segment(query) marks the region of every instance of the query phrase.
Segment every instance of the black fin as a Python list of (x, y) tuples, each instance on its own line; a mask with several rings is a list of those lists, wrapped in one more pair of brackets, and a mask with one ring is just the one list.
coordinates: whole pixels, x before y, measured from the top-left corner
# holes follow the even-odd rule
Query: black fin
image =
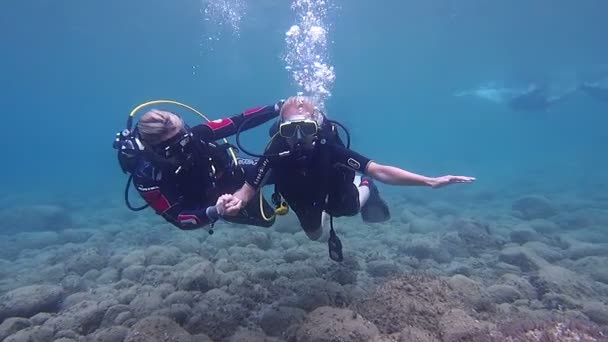
[(370, 195), (368, 200), (365, 205), (361, 209), (361, 215), (364, 222), (372, 223), (376, 223), (385, 222), (390, 220), (391, 216), (389, 208), (387, 204), (380, 196), (379, 191), (374, 183), (368, 179), (367, 184), (370, 190)]

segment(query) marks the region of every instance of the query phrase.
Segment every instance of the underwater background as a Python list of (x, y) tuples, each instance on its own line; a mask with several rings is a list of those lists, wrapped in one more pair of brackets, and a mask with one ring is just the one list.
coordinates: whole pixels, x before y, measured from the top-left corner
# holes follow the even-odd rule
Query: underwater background
[[(403, 300), (422, 306), (440, 305), (443, 314), (415, 327), (441, 341), (489, 341), (480, 331), (506, 332), (496, 322), (511, 321), (523, 332), (542, 325), (521, 327), (520, 321), (573, 322), (590, 340), (601, 340), (608, 321), (608, 173), (607, 142), (608, 104), (579, 91), (544, 111), (516, 111), (503, 104), (477, 97), (454, 96), (464, 90), (525, 86), (536, 81), (561, 90), (608, 78), (608, 2), (600, 0), (483, 1), (479, 0), (382, 1), (342, 0), (206, 0), (90, 1), (4, 0), (0, 8), (0, 101), (3, 111), (0, 230), (0, 297), (0, 340), (17, 341), (27, 335), (41, 341), (63, 338), (102, 340), (99, 331), (117, 333), (110, 340), (136, 341), (132, 328), (159, 311), (181, 303), (177, 313), (160, 312), (172, 320), (162, 323), (186, 337), (207, 335), (211, 339), (256, 340), (232, 335), (241, 326), (259, 338), (325, 341), (306, 329), (319, 325), (314, 309), (346, 308), (361, 315), (365, 327), (332, 326), (334, 336), (352, 336), (344, 340), (409, 341), (399, 318), (369, 304), (394, 302), (386, 292), (404, 293), (400, 281), (434, 289), (438, 293)], [(366, 225), (357, 217), (337, 220), (345, 250), (352, 252), (347, 266), (336, 266), (327, 257), (326, 245), (308, 241), (291, 217), (267, 230), (225, 226), (209, 238), (206, 232), (181, 232), (148, 210), (133, 215), (124, 205), (123, 192), (127, 176), (120, 171), (112, 141), (134, 107), (149, 100), (168, 99), (183, 102), (214, 118), (230, 116), (256, 106), (272, 104), (320, 82), (326, 92), (311, 91), (322, 98), (327, 114), (350, 129), (353, 149), (377, 161), (427, 175), (457, 174), (478, 177), (475, 183), (434, 190), (380, 185), (391, 206), (392, 220), (386, 224)], [(456, 298), (441, 291), (454, 291), (465, 282), (470, 294), (489, 292), (483, 299), (467, 297), (457, 304), (439, 301), (415, 302), (421, 298)], [(232, 300), (239, 314), (213, 317), (218, 326), (206, 326), (200, 313)], [(260, 152), (269, 137), (266, 125), (242, 135), (248, 149)], [(294, 24), (306, 29), (306, 19), (314, 19), (323, 35), (308, 41), (289, 34)], [(317, 67), (309, 57), (318, 55), (322, 62), (320, 75), (299, 84), (292, 79), (298, 71)], [(454, 334), (448, 323), (456, 317), (467, 323), (472, 317), (489, 325)], [(290, 317), (283, 329), (268, 328), (263, 315), (279, 306), (277, 316)], [(159, 290), (152, 303), (136, 296), (146, 286)], [(24, 297), (40, 299), (24, 309), (10, 302)], [(295, 43), (310, 54), (285, 58)], [(131, 313), (122, 322), (107, 317), (110, 311)], [(88, 321), (61, 325), (67, 317), (90, 317)], [(201, 121), (197, 116), (178, 110), (191, 125)], [(324, 292), (317, 305), (306, 300)], [(176, 290), (186, 296), (167, 300)], [(197, 280), (179, 278), (190, 271)], [(316, 289), (304, 293), (293, 287)], [(244, 304), (239, 298), (254, 298)]]
[[(478, 176), (476, 188), (501, 184), (511, 177), (533, 179), (533, 183), (573, 185), (572, 176), (585, 183), (605, 173), (605, 158), (600, 158), (606, 138), (605, 105), (579, 95), (546, 113), (512, 113), (506, 107), (475, 101), (465, 101), (452, 95), (455, 91), (489, 81), (553, 78), (573, 83), (577, 75), (606, 64), (605, 24), (606, 2), (587, 0), (574, 3), (566, 1), (422, 1), (337, 1), (327, 17), (329, 63), (335, 68), (336, 79), (326, 106), (330, 116), (345, 123), (352, 132), (356, 148), (375, 159), (426, 173), (456, 172)], [(67, 192), (77, 195), (91, 191), (113, 193), (122, 180), (110, 143), (114, 133), (123, 128), (128, 112), (140, 103), (159, 98), (176, 99), (196, 107), (214, 118), (234, 114), (254, 106), (270, 103), (298, 92), (281, 57), (286, 52), (285, 33), (297, 20), (288, 2), (258, 1), (224, 1), (226, 7), (242, 8), (237, 34), (223, 14), (204, 15), (205, 4), (199, 1), (93, 2), (69, 1), (6, 1), (2, 13), (2, 97), (7, 129), (2, 138), (7, 147), (19, 142), (19, 148), (5, 148), (5, 159), (10, 164), (1, 171), (10, 192)]]

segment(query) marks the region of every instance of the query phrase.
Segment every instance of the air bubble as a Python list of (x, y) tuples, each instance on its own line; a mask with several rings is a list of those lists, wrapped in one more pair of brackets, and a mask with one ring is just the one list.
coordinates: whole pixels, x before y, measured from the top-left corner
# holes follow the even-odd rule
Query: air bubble
[(285, 69), (290, 72), (292, 78), (300, 88), (309, 93), (321, 108), (326, 100), (331, 96), (331, 90), (335, 77), (334, 69), (329, 60), (327, 42), (328, 26), (326, 19), (329, 5), (327, 1), (309, 0), (293, 0), (291, 7), (296, 12), (297, 22), (289, 28), (285, 35), (286, 49), (284, 60), (286, 65)]

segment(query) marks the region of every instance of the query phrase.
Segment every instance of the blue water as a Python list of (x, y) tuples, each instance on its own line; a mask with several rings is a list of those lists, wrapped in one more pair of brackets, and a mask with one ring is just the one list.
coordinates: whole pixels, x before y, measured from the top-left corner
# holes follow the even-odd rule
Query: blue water
[[(606, 40), (608, 3), (601, 0), (565, 1), (438, 1), (335, 1), (339, 8), (330, 12), (330, 55), (337, 77), (327, 106), (329, 115), (347, 124), (353, 136), (353, 148), (373, 159), (417, 172), (434, 175), (450, 173), (478, 176), (477, 188), (491, 188), (520, 180), (555, 188), (599, 188), (607, 169), (605, 154), (608, 103), (598, 103), (580, 93), (546, 113), (516, 113), (501, 105), (452, 97), (453, 92), (488, 81), (549, 78), (580, 73), (608, 63)], [(0, 173), (4, 195), (88, 197), (102, 195), (120, 197), (125, 176), (120, 173), (111, 144), (114, 134), (123, 128), (128, 112), (139, 103), (159, 98), (181, 100), (214, 117), (228, 116), (254, 106), (273, 103), (298, 91), (282, 63), (285, 33), (295, 18), (286, 1), (248, 1), (238, 36), (225, 32), (210, 50), (203, 43), (209, 30), (200, 11), (203, 5), (200, 1), (32, 1), (4, 0), (0, 14), (2, 131), (3, 161)], [(245, 137), (252, 147), (263, 147), (266, 130), (262, 129)], [(196, 122), (197, 117), (189, 116), (188, 122)]]
[[(562, 89), (603, 77), (608, 86), (608, 0), (366, 0), (324, 0), (333, 5), (324, 21), (329, 43), (322, 53), (337, 76), (325, 105), (329, 116), (349, 127), (353, 149), (376, 161), (430, 176), (452, 174), (478, 177), (474, 184), (458, 184), (439, 189), (378, 186), (391, 211), (391, 219), (381, 224), (365, 224), (359, 216), (335, 218), (336, 231), (344, 246), (345, 262), (338, 264), (327, 258), (327, 235), (317, 243), (307, 239), (292, 212), (267, 229), (218, 222), (211, 236), (204, 229), (181, 231), (148, 208), (138, 214), (127, 211), (122, 196), (127, 176), (121, 173), (112, 143), (134, 106), (155, 99), (178, 100), (201, 110), (211, 118), (227, 117), (257, 106), (271, 104), (302, 91), (285, 67), (286, 33), (298, 20), (287, 0), (2, 0), (0, 11), (0, 141), (2, 149), (0, 180), (0, 340), (14, 331), (14, 338), (44, 340), (72, 334), (91, 340), (123, 340), (104, 336), (146, 336), (146, 325), (159, 341), (183, 328), (183, 340), (203, 332), (217, 341), (239, 341), (260, 340), (269, 332), (307, 336), (298, 340), (320, 340), (318, 333), (336, 333), (335, 340), (368, 339), (360, 326), (377, 326), (385, 337), (411, 338), (410, 327), (446, 340), (456, 340), (459, 333), (484, 339), (481, 327), (493, 325), (506, 336), (531, 335), (529, 329), (565, 329), (580, 337), (599, 326), (608, 333), (608, 180), (607, 140), (608, 104), (579, 91), (546, 111), (524, 112), (475, 96), (455, 96), (493, 83), (522, 88), (534, 81)], [(261, 152), (268, 139), (268, 124), (242, 135), (248, 149)], [(237, 4), (232, 21), (218, 13), (204, 13), (208, 5)], [(160, 107), (180, 112), (191, 126), (202, 119), (174, 107)], [(161, 314), (181, 322), (172, 324), (147, 318)], [(144, 203), (131, 188), (132, 203), (138, 206)], [(258, 331), (259, 339), (240, 331), (245, 327)], [(10, 317), (33, 317), (30, 321), (9, 321)], [(336, 316), (336, 310), (321, 306), (349, 308)], [(274, 305), (293, 310), (271, 312)]]

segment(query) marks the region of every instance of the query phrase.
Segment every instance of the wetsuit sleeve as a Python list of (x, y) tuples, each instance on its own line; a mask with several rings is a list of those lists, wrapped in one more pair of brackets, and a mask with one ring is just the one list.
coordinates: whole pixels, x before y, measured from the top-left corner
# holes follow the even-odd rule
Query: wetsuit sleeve
[(252, 108), (240, 114), (227, 118), (220, 119), (208, 122), (204, 124), (198, 125), (192, 128), (193, 133), (206, 141), (213, 141), (225, 138), (236, 134), (240, 126), (244, 124), (243, 131), (260, 125), (279, 116), (282, 101), (276, 104), (267, 106)]
[(184, 230), (189, 230), (201, 228), (216, 221), (219, 217), (214, 206), (210, 207), (191, 209), (184, 209), (179, 200), (179, 194), (176, 188), (164, 183), (162, 184), (148, 182), (144, 179), (137, 181), (134, 180), (137, 190), (144, 199), (156, 213), (178, 228)]
[[(246, 173), (246, 182), (250, 185), (255, 188), (256, 191), (263, 187), (266, 184), (270, 183), (274, 183), (276, 179), (271, 180), (272, 176), (272, 169), (276, 163), (276, 157), (262, 157), (257, 161), (255, 170)], [(266, 155), (276, 156), (280, 152), (285, 148), (280, 141), (274, 138), (273, 140), (266, 149), (264, 153)]]
[(368, 166), (371, 161), (372, 160), (362, 155), (343, 146), (336, 144), (332, 144), (332, 162), (337, 165), (341, 167), (345, 167), (357, 172), (365, 174)]
[(256, 191), (263, 187), (268, 176), (269, 176), (271, 169), (271, 161), (267, 158), (262, 158), (258, 160), (256, 167), (255, 172), (247, 173), (246, 178), (247, 176), (246, 182), (253, 187)]

